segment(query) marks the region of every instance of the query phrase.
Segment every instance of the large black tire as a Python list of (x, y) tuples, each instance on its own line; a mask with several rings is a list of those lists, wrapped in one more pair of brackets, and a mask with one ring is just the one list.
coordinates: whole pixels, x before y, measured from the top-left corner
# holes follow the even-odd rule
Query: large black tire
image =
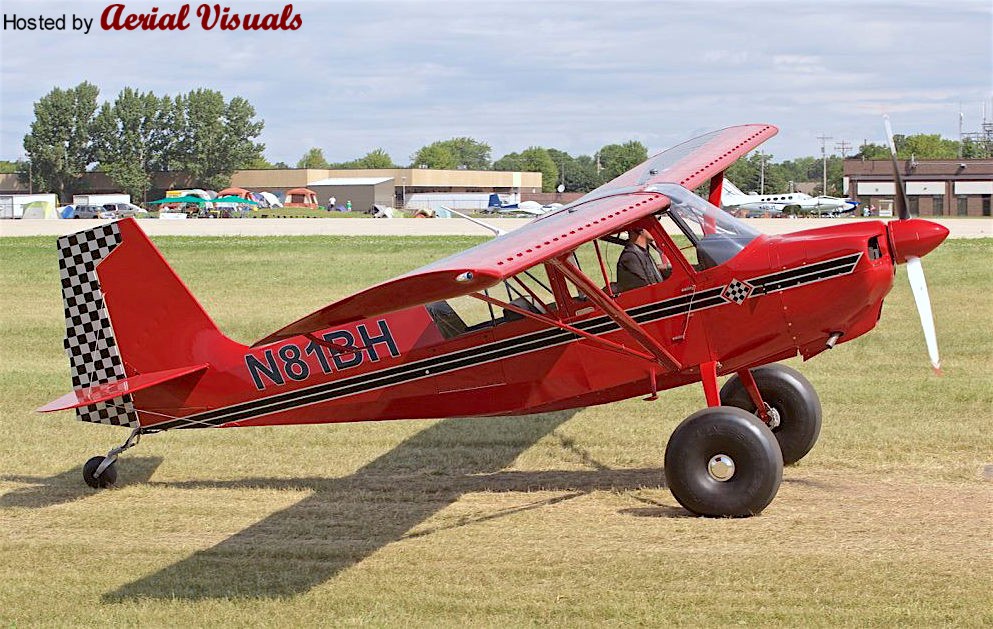
[[(751, 370), (764, 402), (774, 409), (779, 414), (780, 424), (773, 430), (782, 451), (784, 463), (788, 465), (798, 462), (813, 448), (819, 436), (822, 422), (822, 410), (819, 398), (813, 386), (801, 373), (785, 365), (771, 364)], [(721, 404), (738, 407), (752, 413), (757, 410), (739, 376), (735, 375), (725, 383), (720, 392)]]
[(97, 477), (95, 475), (97, 469), (104, 460), (105, 456), (96, 456), (89, 459), (83, 466), (83, 474), (84, 482), (89, 486), (96, 489), (112, 487), (116, 483), (117, 477), (116, 462), (112, 463)]
[[(735, 407), (721, 406), (704, 409), (688, 417), (676, 428), (667, 444), (664, 463), (666, 483), (677, 501), (684, 507), (695, 514), (712, 517), (745, 517), (758, 514), (773, 500), (781, 483), (783, 471), (782, 457), (778, 443), (767, 426), (754, 415)], [(733, 463), (733, 471), (729, 474), (726, 464), (728, 457)], [(725, 461), (723, 470), (712, 465)]]

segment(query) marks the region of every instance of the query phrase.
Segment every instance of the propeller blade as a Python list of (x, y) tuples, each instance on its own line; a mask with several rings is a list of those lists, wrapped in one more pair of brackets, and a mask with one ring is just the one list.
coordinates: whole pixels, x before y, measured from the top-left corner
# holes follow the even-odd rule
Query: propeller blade
[(910, 283), (920, 318), (931, 363), (936, 374), (941, 375), (940, 361), (931, 306), (923, 269), (920, 258), (908, 255), (906, 263)]
[(891, 126), (888, 115), (884, 115), (884, 123), (889, 147), (891, 152), (894, 174), (896, 191), (895, 198), (895, 204), (897, 211), (898, 218), (901, 220), (906, 220), (910, 218), (909, 205), (905, 186), (902, 175), (899, 170), (897, 159), (897, 154)]

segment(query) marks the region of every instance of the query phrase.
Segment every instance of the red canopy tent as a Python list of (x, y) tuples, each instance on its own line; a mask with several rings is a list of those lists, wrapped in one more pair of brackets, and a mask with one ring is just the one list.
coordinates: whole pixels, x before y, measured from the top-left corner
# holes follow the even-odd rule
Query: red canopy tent
[(287, 191), (284, 203), (284, 207), (300, 207), (314, 209), (318, 209), (318, 204), (317, 193), (309, 189), (303, 188), (295, 188)]
[(218, 197), (229, 196), (237, 196), (248, 199), (251, 199), (251, 192), (246, 189), (238, 187), (230, 187), (222, 190), (218, 192)]

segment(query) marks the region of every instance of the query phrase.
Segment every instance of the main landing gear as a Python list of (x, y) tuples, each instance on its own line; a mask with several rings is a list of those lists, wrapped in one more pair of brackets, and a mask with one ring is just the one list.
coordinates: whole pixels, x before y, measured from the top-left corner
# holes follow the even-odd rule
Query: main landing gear
[(752, 383), (745, 382), (751, 375), (769, 419), (768, 424), (778, 441), (783, 454), (783, 462), (788, 465), (798, 462), (813, 448), (819, 436), (822, 422), (822, 411), (819, 399), (811, 383), (799, 372), (783, 365), (771, 364), (743, 372), (746, 376), (733, 375), (720, 390), (720, 398), (723, 404), (740, 408), (752, 413), (757, 413), (758, 405), (748, 390)]
[(717, 363), (701, 364), (701, 375), (709, 407), (691, 415), (675, 429), (666, 448), (664, 465), (666, 481), (676, 500), (688, 510), (699, 515), (714, 517), (743, 517), (758, 514), (773, 500), (781, 483), (784, 463), (795, 463), (810, 451), (817, 439), (821, 424), (821, 406), (812, 386), (798, 371), (778, 364), (738, 372), (717, 393)]
[(664, 465), (666, 482), (677, 501), (692, 513), (713, 517), (743, 517), (758, 514), (774, 499), (782, 479), (783, 464), (779, 445), (769, 428), (754, 415), (736, 407), (716, 406), (699, 411), (690, 416), (675, 429), (667, 445)]
[(116, 482), (117, 476), (116, 461), (119, 455), (126, 450), (138, 444), (141, 436), (141, 428), (139, 427), (133, 430), (127, 440), (121, 445), (110, 450), (106, 456), (95, 456), (89, 459), (83, 466), (83, 480), (89, 486), (96, 489), (113, 487)]

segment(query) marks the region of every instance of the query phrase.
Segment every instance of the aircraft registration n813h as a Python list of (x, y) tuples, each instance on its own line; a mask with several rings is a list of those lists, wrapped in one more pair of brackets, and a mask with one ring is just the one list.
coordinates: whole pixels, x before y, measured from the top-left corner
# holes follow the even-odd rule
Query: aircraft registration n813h
[[(914, 265), (948, 235), (944, 226), (908, 217), (904, 201), (898, 222), (859, 221), (778, 236), (765, 236), (719, 209), (724, 170), (778, 131), (758, 123), (706, 134), (663, 152), (571, 204), (480, 245), (356, 293), (289, 324), (249, 347), (231, 340), (219, 330), (132, 218), (59, 238), (58, 244), (73, 392), (39, 410), (73, 410), (81, 421), (130, 427), (131, 435), (122, 445), (85, 463), (84, 480), (93, 487), (111, 486), (116, 480), (116, 458), (145, 434), (178, 429), (524, 414), (603, 404), (700, 382), (707, 405), (675, 428), (663, 459), (666, 481), (675, 498), (691, 512), (709, 516), (745, 516), (759, 513), (776, 496), (785, 463), (798, 462), (813, 446), (821, 429), (821, 406), (813, 387), (798, 371), (773, 363), (798, 355), (806, 359), (874, 328), (899, 262)], [(643, 285), (618, 285), (614, 272), (619, 244), (641, 249), (621, 254), (654, 264)], [(929, 340), (934, 335), (921, 275), (923, 319)], [(709, 183), (707, 200), (690, 192)]]

